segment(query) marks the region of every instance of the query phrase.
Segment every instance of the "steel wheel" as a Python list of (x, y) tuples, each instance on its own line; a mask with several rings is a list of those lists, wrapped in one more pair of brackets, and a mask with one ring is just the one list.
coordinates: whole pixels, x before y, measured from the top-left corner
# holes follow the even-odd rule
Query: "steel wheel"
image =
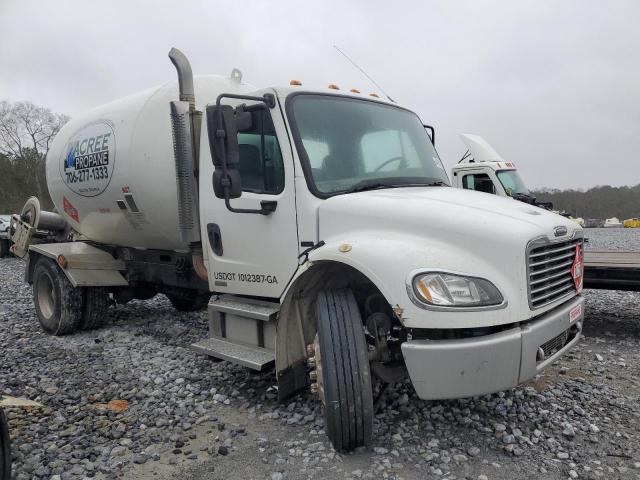
[(56, 296), (54, 286), (49, 272), (43, 272), (37, 280), (37, 296), (36, 300), (38, 303), (39, 310), (46, 319), (50, 319), (54, 315)]
[(65, 275), (54, 261), (45, 257), (38, 257), (36, 261), (33, 277), (33, 295), (36, 313), (43, 329), (48, 333), (56, 335), (62, 335), (73, 333), (78, 327), (82, 316), (83, 306), (83, 288), (74, 288)]

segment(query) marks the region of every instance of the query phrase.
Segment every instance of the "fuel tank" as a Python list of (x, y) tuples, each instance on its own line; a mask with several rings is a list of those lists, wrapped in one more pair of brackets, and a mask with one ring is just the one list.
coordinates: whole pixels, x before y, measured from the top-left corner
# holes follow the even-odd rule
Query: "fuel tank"
[[(180, 236), (178, 214), (178, 192), (169, 102), (179, 99), (178, 82), (171, 82), (118, 100), (73, 117), (56, 135), (46, 159), (47, 182), (50, 194), (57, 210), (74, 229), (88, 239), (105, 244), (140, 248), (185, 251), (189, 248)], [(247, 93), (255, 88), (234, 78), (219, 76), (194, 77), (196, 108), (203, 111), (206, 104), (214, 104), (219, 93)]]

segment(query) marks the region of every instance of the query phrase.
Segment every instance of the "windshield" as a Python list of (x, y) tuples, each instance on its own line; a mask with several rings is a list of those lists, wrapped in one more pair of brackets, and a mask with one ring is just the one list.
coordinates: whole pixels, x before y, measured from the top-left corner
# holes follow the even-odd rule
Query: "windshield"
[(503, 170), (501, 171), (497, 171), (497, 176), (504, 188), (506, 192), (509, 196), (513, 196), (515, 194), (526, 195), (530, 195), (530, 193), (523, 181), (516, 170)]
[(310, 187), (323, 196), (358, 190), (358, 186), (383, 187), (435, 184), (448, 184), (448, 179), (443, 166), (422, 124), (416, 115), (403, 109), (375, 102), (335, 96), (302, 94), (292, 98), (289, 112), (299, 153), (304, 162)]

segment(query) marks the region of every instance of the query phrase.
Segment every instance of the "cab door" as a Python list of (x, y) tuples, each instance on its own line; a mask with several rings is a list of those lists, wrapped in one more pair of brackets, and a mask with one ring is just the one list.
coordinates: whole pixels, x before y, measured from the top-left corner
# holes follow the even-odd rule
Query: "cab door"
[[(292, 154), (279, 105), (272, 108), (258, 109), (252, 112), (251, 126), (238, 133), (240, 161), (239, 168), (242, 185), (242, 194), (240, 198), (230, 200), (232, 207), (243, 209), (260, 209), (262, 201), (275, 203), (275, 211), (267, 215), (251, 213), (234, 213), (228, 209), (223, 198), (216, 198), (212, 185), (213, 165), (207, 134), (206, 121), (203, 117), (199, 186), (201, 234), (205, 259), (207, 265), (210, 289), (215, 292), (275, 298), (279, 298), (298, 267), (298, 236), (295, 204), (294, 171)], [(265, 90), (251, 94), (257, 96), (274, 92)]]

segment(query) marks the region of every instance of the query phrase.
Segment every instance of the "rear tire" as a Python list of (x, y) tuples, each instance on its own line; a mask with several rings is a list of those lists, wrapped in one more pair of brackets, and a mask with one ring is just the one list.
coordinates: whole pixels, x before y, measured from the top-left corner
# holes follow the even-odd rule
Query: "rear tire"
[(182, 312), (188, 312), (199, 311), (207, 307), (211, 294), (209, 293), (203, 293), (193, 290), (186, 290), (188, 291), (177, 293), (166, 293), (166, 295), (175, 309)]
[(106, 320), (108, 307), (110, 302), (108, 290), (103, 287), (89, 287), (84, 288), (82, 317), (79, 326), (81, 330), (90, 330), (99, 328), (103, 326)]
[(373, 426), (373, 397), (367, 347), (360, 313), (353, 292), (348, 289), (321, 291), (316, 302), (316, 315), (318, 334), (318, 345), (320, 352), (316, 351), (316, 357), (319, 357), (320, 365), (318, 372), (321, 376), (318, 380), (322, 386), (326, 429), (328, 437), (337, 451), (349, 451), (361, 446), (367, 445), (371, 442)]
[(78, 327), (82, 316), (83, 306), (83, 288), (74, 288), (61, 270), (50, 258), (40, 257), (35, 264), (33, 276), (33, 294), (36, 312), (39, 321), (45, 332), (58, 336), (73, 333)]
[(5, 415), (0, 408), (0, 480), (11, 480), (11, 459), (10, 440), (8, 426)]

